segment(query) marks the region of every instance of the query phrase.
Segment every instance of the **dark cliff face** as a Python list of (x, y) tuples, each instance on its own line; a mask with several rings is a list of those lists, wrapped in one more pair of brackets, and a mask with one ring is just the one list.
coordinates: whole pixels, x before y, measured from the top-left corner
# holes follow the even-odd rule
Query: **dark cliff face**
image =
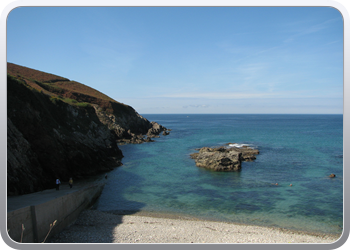
[(109, 170), (121, 165), (122, 153), (116, 143), (121, 140), (132, 140), (136, 142), (143, 142), (143, 135), (152, 130), (154, 124), (141, 116), (131, 107), (117, 102), (97, 91), (82, 84), (71, 82), (67, 79), (13, 64), (8, 64), (7, 93), (7, 190), (9, 196), (34, 192), (54, 187), (56, 177), (66, 182), (70, 177), (77, 178), (93, 175)]
[(64, 181), (71, 177), (92, 175), (121, 165), (122, 153), (116, 143), (116, 135), (100, 122), (93, 108), (89, 107), (83, 108), (75, 107), (61, 101), (51, 101), (50, 97), (35, 90), (31, 90), (25, 85), (14, 79), (8, 78), (7, 95), (8, 100), (7, 112), (8, 116), (7, 131), (7, 153), (8, 157), (7, 168), (8, 194), (21, 194), (33, 192), (53, 187), (55, 178), (60, 178)]

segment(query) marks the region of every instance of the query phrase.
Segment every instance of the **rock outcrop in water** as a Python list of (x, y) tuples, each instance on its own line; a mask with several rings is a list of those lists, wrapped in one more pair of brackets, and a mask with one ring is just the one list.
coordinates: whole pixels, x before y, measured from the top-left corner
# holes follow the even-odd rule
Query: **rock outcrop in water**
[(72, 81), (62, 77), (8, 63), (7, 70), (7, 195), (16, 195), (30, 193), (54, 187), (56, 177), (66, 182), (71, 177), (77, 179), (93, 175), (110, 170), (121, 165), (122, 153), (117, 144), (121, 142), (138, 143), (152, 141), (151, 138), (159, 136), (161, 132), (165, 133), (169, 130), (155, 122), (151, 122), (137, 113), (132, 107), (118, 102), (94, 89), (80, 83)]
[(208, 147), (204, 147), (197, 150), (200, 152), (191, 154), (191, 158), (194, 159), (197, 167), (201, 167), (209, 169), (216, 171), (241, 171), (241, 161), (252, 161), (256, 159), (256, 155), (260, 153), (258, 150), (247, 146), (237, 147), (230, 147), (222, 146), (220, 147), (216, 147), (212, 148)]

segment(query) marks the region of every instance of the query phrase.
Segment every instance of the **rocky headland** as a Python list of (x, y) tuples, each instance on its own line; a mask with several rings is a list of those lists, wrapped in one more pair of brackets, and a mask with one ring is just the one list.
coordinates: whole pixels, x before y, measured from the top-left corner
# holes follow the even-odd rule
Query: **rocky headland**
[[(213, 170), (214, 171), (241, 171), (241, 165), (242, 161), (252, 161), (256, 159), (256, 155), (259, 154), (259, 151), (248, 146), (237, 147), (233, 146), (221, 146), (219, 147), (215, 147), (211, 148), (209, 147), (205, 147), (198, 149), (198, 153), (194, 153), (190, 155), (192, 159), (194, 159), (197, 167), (201, 167)], [(233, 145), (231, 142), (226, 145)]]
[(7, 195), (17, 195), (35, 192), (54, 187), (55, 179), (59, 178), (64, 182), (70, 178), (77, 179), (98, 174), (122, 165), (121, 160), (123, 155), (117, 143), (138, 143), (149, 142), (160, 134), (167, 135), (170, 130), (155, 122), (151, 122), (137, 113), (132, 107), (116, 101), (100, 92), (83, 84), (58, 76), (14, 64), (8, 62), (7, 70)]

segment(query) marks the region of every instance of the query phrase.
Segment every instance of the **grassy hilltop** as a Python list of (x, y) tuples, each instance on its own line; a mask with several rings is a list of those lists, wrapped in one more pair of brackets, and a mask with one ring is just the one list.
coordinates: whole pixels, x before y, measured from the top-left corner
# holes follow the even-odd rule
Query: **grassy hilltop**
[(104, 94), (96, 90), (81, 83), (75, 82), (63, 77), (58, 76), (40, 71), (17, 65), (12, 63), (7, 63), (7, 73), (17, 79), (25, 82), (28, 86), (54, 98), (58, 98), (63, 101), (72, 105), (80, 106), (84, 106), (87, 104), (97, 104), (106, 111), (110, 113), (117, 112), (134, 112), (134, 109), (131, 107), (116, 101)]

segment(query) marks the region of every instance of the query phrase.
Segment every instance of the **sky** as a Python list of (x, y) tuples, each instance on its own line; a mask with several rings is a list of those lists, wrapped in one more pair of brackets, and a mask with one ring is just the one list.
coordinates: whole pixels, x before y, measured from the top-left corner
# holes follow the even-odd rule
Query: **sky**
[(7, 61), (16, 64), (61, 76), (84, 84), (98, 90), (116, 100), (131, 106), (140, 114), (191, 114), (195, 113), (226, 114), (343, 114), (343, 19), (340, 11), (330, 7), (21, 7), (10, 11), (7, 20)]

